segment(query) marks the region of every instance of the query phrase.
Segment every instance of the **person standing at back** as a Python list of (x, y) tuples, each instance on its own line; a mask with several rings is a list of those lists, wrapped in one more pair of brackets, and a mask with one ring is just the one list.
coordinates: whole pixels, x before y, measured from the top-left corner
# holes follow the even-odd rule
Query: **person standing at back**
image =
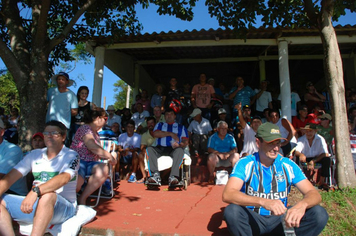
[(74, 92), (67, 88), (75, 83), (70, 79), (68, 74), (64, 72), (60, 72), (51, 78), (52, 84), (56, 85), (56, 87), (50, 88), (47, 93), (48, 109), (47, 108), (46, 122), (53, 120), (59, 121), (65, 125), (67, 129), (67, 133), (66, 137), (65, 144), (68, 148), (70, 146), (71, 140), (69, 133), (71, 121), (71, 117), (77, 115), (78, 111), (78, 101), (76, 96)]

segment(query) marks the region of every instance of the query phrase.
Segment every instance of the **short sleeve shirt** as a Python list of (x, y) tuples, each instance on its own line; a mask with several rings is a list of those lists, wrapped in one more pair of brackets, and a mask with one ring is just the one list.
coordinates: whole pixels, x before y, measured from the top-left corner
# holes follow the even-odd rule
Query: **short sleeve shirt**
[(209, 138), (208, 143), (208, 148), (211, 148), (219, 152), (224, 153), (228, 152), (237, 147), (235, 140), (233, 136), (229, 134), (226, 134), (225, 138), (222, 140), (218, 135), (218, 133), (215, 133)]
[[(250, 105), (250, 98), (254, 96), (256, 94), (254, 90), (250, 89), (252, 88), (248, 86), (246, 86), (237, 92), (233, 100), (233, 104), (234, 106), (239, 103), (241, 102), (242, 107), (246, 105)], [(233, 93), (237, 88), (235, 85), (234, 89), (233, 87), (229, 93), (229, 94)]]
[(207, 135), (211, 130), (212, 132), (212, 128), (210, 124), (209, 120), (206, 119), (202, 117), (202, 120), (199, 124), (195, 119), (194, 121), (193, 119), (188, 128), (188, 131), (194, 134), (203, 135)]
[(92, 135), (94, 138), (96, 144), (101, 145), (100, 142), (100, 137), (98, 133), (97, 132), (93, 132), (89, 125), (85, 124), (85, 125), (80, 126), (75, 135), (70, 148), (77, 152), (79, 155), (81, 160), (88, 161), (97, 161), (100, 159), (99, 156), (90, 151), (85, 144), (83, 138), (86, 135)]
[(253, 154), (258, 151), (258, 148), (256, 142), (256, 136), (255, 138), (256, 133), (247, 123), (246, 125), (243, 131), (244, 131), (244, 141), (243, 150), (241, 151), (241, 155), (245, 153), (250, 154), (248, 155)]
[(75, 151), (63, 146), (62, 150), (57, 154), (57, 156), (49, 160), (47, 154), (47, 148), (39, 149), (34, 150), (27, 154), (22, 161), (17, 164), (14, 168), (17, 169), (23, 176), (27, 175), (31, 170), (34, 177), (33, 185), (38, 186), (46, 182), (56, 176), (62, 173), (66, 173), (70, 174), (70, 180), (67, 184), (56, 190), (56, 192), (66, 199), (72, 203), (76, 203), (76, 192), (77, 178), (79, 167), (79, 162), (80, 162), (78, 154)]
[(144, 145), (148, 147), (150, 146), (154, 146), (156, 139), (153, 137), (151, 135), (148, 129), (143, 135), (142, 133), (141, 141), (141, 145)]
[(75, 109), (78, 108), (78, 101), (76, 95), (70, 90), (67, 91), (62, 93), (60, 92), (59, 91), (57, 87), (53, 88), (50, 88), (47, 93), (47, 100), (49, 103), (46, 118), (46, 122), (51, 121), (49, 120), (54, 120), (62, 122), (66, 127), (68, 129), (70, 128), (71, 120), (71, 109)]
[[(268, 108), (269, 103), (272, 102), (272, 97), (270, 92), (266, 91), (264, 91), (260, 97), (256, 100), (256, 110), (262, 112), (263, 112), (264, 109)], [(260, 92), (260, 89), (255, 89), (255, 92), (256, 94)]]
[[(154, 129), (154, 132), (158, 130), (166, 132), (171, 132), (176, 133), (179, 139), (179, 143), (181, 143), (183, 139), (188, 139), (188, 132), (186, 128), (182, 125), (175, 122), (170, 124), (165, 122), (161, 122), (157, 123)], [(168, 137), (158, 138), (157, 139), (157, 145), (160, 146), (167, 147), (171, 147), (171, 141), (173, 140), (171, 136), (166, 136)]]
[(196, 106), (200, 108), (207, 108), (210, 103), (212, 94), (215, 94), (215, 91), (213, 86), (209, 84), (202, 85), (198, 84), (195, 84), (192, 90), (192, 97), (195, 96)]
[(304, 135), (298, 139), (298, 142), (296, 147), (296, 151), (297, 151), (304, 154), (307, 158), (315, 157), (323, 153), (327, 153), (328, 155), (328, 148), (325, 139), (321, 136), (317, 134), (316, 133), (311, 146), (309, 146), (309, 143), (307, 139), (306, 135)]
[[(140, 148), (141, 142), (141, 136), (135, 132), (130, 138), (127, 133), (124, 133), (120, 135), (118, 139), (118, 145), (123, 147), (123, 149), (130, 148)], [(127, 155), (132, 155), (132, 153), (131, 152), (127, 152)]]
[[(259, 154), (257, 151), (255, 154), (242, 158), (236, 163), (230, 176), (230, 178), (235, 177), (241, 179), (244, 183), (240, 191), (250, 196), (254, 196), (269, 199), (280, 199), (287, 207), (287, 197), (291, 189), (291, 186), (298, 183), (306, 178), (302, 171), (293, 161), (288, 158), (285, 158), (278, 154), (278, 155), (274, 162), (270, 167), (266, 167), (261, 164)], [(262, 207), (246, 206), (250, 209), (261, 215), (271, 215), (272, 212)]]

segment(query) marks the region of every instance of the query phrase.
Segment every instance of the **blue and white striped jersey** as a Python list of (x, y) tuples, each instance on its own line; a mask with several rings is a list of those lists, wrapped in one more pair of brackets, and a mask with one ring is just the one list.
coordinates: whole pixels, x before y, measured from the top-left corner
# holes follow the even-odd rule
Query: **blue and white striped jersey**
[[(303, 180), (306, 179), (305, 175), (295, 162), (278, 154), (278, 156), (270, 167), (266, 167), (261, 164), (258, 152), (253, 154), (239, 160), (234, 167), (230, 177), (236, 177), (244, 181), (244, 185), (242, 186), (241, 191), (248, 195), (269, 199), (280, 199), (287, 207), (287, 197), (290, 191), (292, 185), (294, 185)], [(261, 207), (248, 206), (248, 208), (262, 215), (271, 215), (271, 212)]]
[[(176, 123), (169, 124), (169, 123), (168, 123), (161, 122), (157, 123), (154, 129), (154, 133), (157, 130), (159, 130), (167, 132), (171, 132), (176, 133), (179, 139), (179, 143), (185, 138), (189, 138), (187, 130), (183, 125)], [(159, 138), (157, 138), (157, 145), (160, 146), (167, 147), (171, 147), (171, 145), (172, 137), (168, 136), (167, 137)]]

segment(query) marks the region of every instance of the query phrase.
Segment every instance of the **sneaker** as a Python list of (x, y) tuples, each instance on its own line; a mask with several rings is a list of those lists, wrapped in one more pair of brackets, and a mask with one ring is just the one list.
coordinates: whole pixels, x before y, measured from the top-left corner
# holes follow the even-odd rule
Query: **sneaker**
[(178, 184), (179, 183), (178, 179), (174, 176), (170, 176), (168, 180), (169, 182), (169, 186), (174, 186)]
[(115, 180), (116, 182), (120, 182), (121, 178), (120, 180), (120, 176), (119, 172), (115, 172)]
[(131, 174), (129, 179), (128, 180), (129, 183), (133, 183), (137, 181), (136, 176), (132, 174)]

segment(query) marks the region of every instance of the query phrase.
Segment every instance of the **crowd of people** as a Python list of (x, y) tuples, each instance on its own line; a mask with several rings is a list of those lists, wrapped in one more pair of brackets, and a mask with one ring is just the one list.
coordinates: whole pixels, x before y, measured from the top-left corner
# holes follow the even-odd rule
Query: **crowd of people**
[[(16, 144), (19, 112), (15, 107), (7, 117), (1, 109), (0, 130), (0, 195), (3, 195), (0, 207), (0, 234), (6, 235), (12, 230), (10, 218), (34, 223), (34, 232), (44, 232), (44, 226), (63, 222), (74, 215), (77, 204), (85, 205), (89, 195), (103, 185), (109, 174), (109, 167), (102, 159), (115, 167), (115, 180), (120, 181), (120, 166), (129, 165), (130, 169), (126, 179), (129, 183), (144, 183), (161, 185), (161, 175), (158, 169), (157, 160), (163, 155), (171, 156), (173, 160), (171, 171), (167, 179), (169, 186), (177, 186), (181, 180), (179, 169), (185, 153), (189, 153), (193, 165), (206, 165), (209, 171), (209, 184), (214, 184), (216, 167), (232, 168), (232, 174), (223, 195), (224, 201), (244, 208), (229, 207), (225, 213), (229, 229), (236, 235), (247, 235), (250, 229), (244, 228), (242, 232), (234, 223), (237, 217), (252, 218), (249, 211), (246, 216), (244, 205), (263, 216), (272, 214), (280, 216), (285, 212), (286, 198), (292, 184), (297, 186), (306, 197), (301, 203), (303, 211), (310, 209), (308, 216), (323, 213), (316, 205), (320, 202), (318, 194), (314, 192), (299, 168), (305, 166), (309, 177), (313, 175), (316, 163), (321, 163), (321, 177), (316, 185), (323, 187), (329, 175), (330, 157), (335, 143), (333, 139), (332, 117), (324, 107), (327, 98), (315, 89), (311, 81), (306, 84), (306, 93), (302, 100), (296, 91), (291, 93), (292, 122), (280, 115), (278, 98), (274, 100), (268, 89), (269, 81), (263, 80), (255, 90), (245, 84), (245, 78), (238, 76), (231, 90), (222, 82), (216, 85), (213, 78), (208, 79), (204, 73), (200, 74), (198, 83), (193, 86), (188, 82), (183, 83), (181, 88), (176, 78), (171, 78), (166, 90), (164, 84), (157, 84), (155, 93), (150, 96), (145, 88), (137, 95), (134, 104), (129, 108), (117, 109), (111, 104), (105, 110), (88, 101), (89, 88), (81, 85), (76, 94), (68, 88), (74, 83), (66, 72), (61, 72), (50, 79), (55, 86), (48, 90), (47, 98), (48, 104), (45, 130), (33, 135), (31, 141), (33, 150), (24, 154)], [(261, 202), (256, 199), (243, 198), (237, 192), (266, 199), (268, 194), (276, 190), (266, 186), (258, 187), (260, 181), (265, 181), (263, 177), (268, 171), (262, 168), (273, 168), (268, 175), (268, 181), (287, 181), (289, 185), (282, 185), (281, 196), (271, 199), (282, 199), (282, 203)], [(347, 98), (347, 104), (349, 109), (351, 150), (356, 164), (356, 137), (355, 133), (356, 113), (356, 94), (350, 91)], [(299, 223), (304, 214), (288, 211), (286, 218), (288, 226), (299, 227)], [(100, 141), (106, 139), (116, 142), (115, 148), (110, 151), (104, 149)], [(265, 220), (254, 215), (255, 224), (267, 224)], [(307, 232), (311, 227), (300, 227), (300, 232)], [(252, 173), (260, 177), (251, 179)], [(275, 224), (279, 219), (267, 222)], [(148, 172), (145, 167), (145, 158), (147, 162)], [(246, 168), (253, 168), (249, 173)], [(81, 192), (77, 200), (77, 192)], [(275, 211), (274, 206), (280, 209)]]

